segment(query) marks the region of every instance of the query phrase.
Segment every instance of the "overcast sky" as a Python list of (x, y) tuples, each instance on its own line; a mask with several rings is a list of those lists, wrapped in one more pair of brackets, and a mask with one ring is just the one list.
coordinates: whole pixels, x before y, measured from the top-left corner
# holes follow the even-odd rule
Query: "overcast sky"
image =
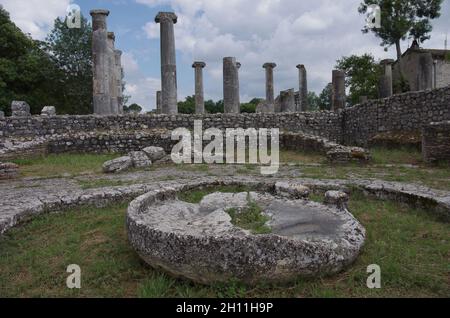
[[(378, 59), (395, 57), (395, 47), (386, 52), (379, 45), (380, 41), (372, 34), (363, 35), (361, 31), (365, 18), (356, 11), (361, 0), (148, 0), (0, 0), (5, 9), (10, 12), (12, 20), (25, 32), (37, 39), (44, 39), (57, 16), (64, 16), (68, 5), (73, 2), (80, 6), (84, 15), (90, 19), (89, 11), (97, 7), (111, 10), (108, 20), (108, 29), (116, 33), (116, 47), (124, 52), (123, 63), (125, 71), (126, 93), (132, 96), (131, 102), (136, 102), (149, 110), (155, 108), (155, 93), (160, 87), (159, 25), (153, 22), (158, 11), (175, 11), (179, 18), (175, 27), (178, 75), (178, 99), (194, 94), (194, 72), (191, 67), (193, 60), (206, 61), (205, 76), (205, 94), (207, 99), (220, 100), (223, 94), (222, 77), (222, 59), (226, 56), (235, 56), (242, 65), (240, 70), (241, 100), (247, 101), (254, 97), (265, 97), (264, 72), (262, 65), (266, 62), (275, 62), (278, 66), (275, 70), (275, 88), (276, 92), (290, 88), (298, 88), (298, 75), (297, 64), (305, 64), (308, 72), (309, 90), (319, 93), (331, 79), (331, 72), (336, 60), (342, 56), (370, 52)], [(435, 21), (431, 40), (424, 43), (424, 47), (444, 49), (445, 34), (450, 32), (450, 0), (445, 0), (441, 18)], [(402, 46), (406, 49), (409, 41), (405, 41)]]

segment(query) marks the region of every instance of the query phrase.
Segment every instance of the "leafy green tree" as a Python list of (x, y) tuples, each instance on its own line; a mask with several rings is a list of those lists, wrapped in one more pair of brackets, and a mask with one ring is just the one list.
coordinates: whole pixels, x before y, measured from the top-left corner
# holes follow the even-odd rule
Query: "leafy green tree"
[(326, 86), (322, 91), (319, 96), (319, 109), (322, 110), (331, 110), (331, 106), (332, 90), (332, 84), (330, 83), (326, 85)]
[(251, 102), (245, 103), (241, 103), (240, 108), (241, 113), (256, 113), (256, 108), (258, 104), (262, 101), (262, 99), (256, 98), (255, 98), (250, 101)]
[(381, 45), (386, 49), (395, 44), (397, 53), (397, 58), (400, 59), (402, 54), (400, 43), (407, 38), (412, 38), (422, 43), (430, 38), (430, 33), (432, 30), (431, 20), (435, 19), (439, 17), (443, 0), (364, 0), (359, 6), (358, 11), (362, 14), (366, 14), (370, 5), (374, 4), (380, 6), (381, 12), (381, 28), (368, 29), (366, 26), (362, 31), (365, 33), (372, 31), (376, 36), (382, 40)]
[(129, 106), (124, 106), (124, 112), (127, 113), (139, 113), (141, 112), (143, 108), (139, 105), (135, 103), (134, 103)]
[(215, 103), (214, 101), (210, 100), (209, 100), (205, 102), (205, 108), (207, 112), (212, 114), (219, 113), (223, 113), (224, 111), (224, 107), (223, 100), (219, 100), (219, 101)]
[(320, 109), (320, 99), (315, 92), (309, 91), (307, 96), (308, 100), (308, 105), (309, 111), (316, 111)]
[(92, 75), (92, 28), (85, 17), (81, 15), (81, 28), (69, 28), (64, 20), (59, 18), (55, 20), (53, 29), (46, 39), (46, 49), (52, 57), (54, 64), (58, 70), (57, 79), (58, 94), (59, 98), (57, 108), (59, 112), (71, 114), (87, 114), (92, 113), (93, 102), (92, 99), (93, 94)]
[(365, 54), (361, 56), (354, 55), (346, 57), (343, 57), (337, 61), (336, 68), (345, 72), (346, 76), (346, 87), (349, 88), (349, 102), (353, 105), (358, 104), (360, 96), (366, 96), (370, 99), (374, 99), (378, 98), (378, 81), (381, 74), (382, 70), (379, 64), (371, 54)]
[(185, 101), (182, 101), (178, 102), (178, 112), (182, 114), (194, 114), (195, 112), (195, 96), (190, 96), (186, 97)]
[(39, 113), (43, 105), (53, 105), (56, 101), (54, 92), (55, 86), (53, 81), (55, 69), (49, 56), (41, 49), (42, 43), (33, 40), (22, 32), (10, 19), (8, 12), (0, 6), (0, 110), (4, 110), (6, 114), (10, 114), (10, 105), (12, 100), (23, 100), (30, 104), (32, 113)]

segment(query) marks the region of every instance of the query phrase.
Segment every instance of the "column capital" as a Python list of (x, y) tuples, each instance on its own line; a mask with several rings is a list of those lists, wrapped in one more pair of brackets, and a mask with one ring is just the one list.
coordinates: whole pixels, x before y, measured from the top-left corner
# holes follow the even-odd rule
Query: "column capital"
[(113, 52), (118, 56), (120, 56), (124, 53), (120, 50), (117, 50), (117, 49)]
[(272, 69), (278, 66), (277, 65), (276, 63), (268, 62), (269, 63), (265, 63), (263, 66), (263, 68), (272, 68)]
[(95, 16), (105, 16), (105, 17), (109, 15), (110, 11), (105, 9), (95, 9), (90, 11), (90, 15), (94, 17)]
[(198, 62), (194, 62), (192, 66), (194, 68), (204, 68), (206, 65), (206, 63), (197, 61)]
[(176, 25), (177, 21), (178, 18), (176, 14), (172, 12), (159, 12), (155, 18), (155, 22), (158, 23), (160, 23), (166, 21), (172, 22)]
[(296, 66), (296, 68), (301, 69), (306, 69), (305, 66), (306, 65), (300, 64)]
[(110, 39), (114, 41), (115, 41), (115, 33), (113, 32), (109, 32), (107, 33), (108, 39)]
[(393, 64), (396, 62), (392, 59), (385, 59), (380, 61), (380, 65), (388, 65)]

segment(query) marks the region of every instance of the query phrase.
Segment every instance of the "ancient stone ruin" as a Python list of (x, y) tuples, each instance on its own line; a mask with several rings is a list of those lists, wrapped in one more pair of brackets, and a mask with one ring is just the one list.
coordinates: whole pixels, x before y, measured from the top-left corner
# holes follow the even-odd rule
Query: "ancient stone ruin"
[[(327, 205), (311, 202), (306, 199), (309, 193), (308, 188), (297, 183), (282, 182), (263, 186), (266, 192), (222, 193), (214, 193), (207, 196), (198, 204), (191, 204), (177, 199), (177, 190), (170, 188), (150, 192), (138, 198), (129, 205), (127, 216), (127, 226), (129, 241), (138, 253), (147, 263), (155, 268), (164, 270), (175, 276), (186, 278), (198, 283), (209, 284), (221, 282), (238, 281), (253, 285), (262, 281), (270, 283), (282, 283), (291, 282), (301, 276), (315, 276), (337, 273), (354, 261), (362, 248), (365, 238), (365, 229), (347, 210), (345, 202), (346, 195), (338, 192), (331, 192), (326, 194)], [(248, 204), (255, 204), (261, 207), (263, 215), (267, 217), (266, 234), (256, 234), (232, 224), (229, 209), (241, 210), (246, 208)], [(198, 183), (199, 187), (206, 184)]]
[[(252, 285), (262, 281), (269, 283), (291, 282), (299, 276), (305, 277), (335, 274), (351, 265), (358, 256), (366, 239), (364, 227), (353, 216), (347, 205), (349, 188), (354, 188), (371, 197), (395, 200), (419, 208), (425, 207), (446, 221), (450, 220), (450, 196), (448, 192), (417, 185), (361, 179), (337, 180), (309, 179), (277, 174), (273, 178), (203, 175), (197, 172), (181, 171), (172, 179), (135, 181), (147, 174), (152, 166), (172, 164), (170, 154), (177, 142), (171, 138), (171, 131), (181, 127), (193, 131), (196, 121), (202, 121), (204, 130), (211, 128), (222, 130), (229, 128), (255, 129), (279, 128), (280, 149), (309, 152), (319, 155), (326, 165), (344, 164), (365, 165), (372, 160), (368, 147), (381, 135), (399, 132), (420, 134), (424, 159), (427, 164), (450, 160), (450, 87), (399, 94), (393, 94), (393, 60), (382, 61), (384, 69), (379, 84), (380, 99), (370, 100), (363, 96), (359, 105), (346, 108), (345, 73), (340, 70), (332, 70), (332, 111), (308, 111), (308, 82), (306, 65), (298, 64), (298, 88), (283, 89), (275, 96), (275, 71), (277, 63), (265, 62), (265, 99), (258, 105), (256, 114), (240, 114), (240, 65), (236, 57), (223, 57), (224, 114), (208, 114), (205, 109), (204, 70), (206, 63), (200, 60), (192, 63), (195, 74), (195, 114), (178, 114), (177, 70), (175, 44), (175, 25), (179, 17), (171, 12), (158, 12), (154, 22), (160, 24), (161, 40), (161, 90), (156, 93), (156, 113), (142, 114), (123, 114), (123, 70), (121, 64), (122, 52), (115, 47), (115, 35), (107, 29), (108, 10), (92, 10), (93, 34), (93, 93), (94, 115), (58, 115), (56, 106), (45, 106), (39, 115), (30, 115), (30, 105), (23, 101), (12, 101), (10, 117), (0, 112), (0, 179), (10, 181), (20, 176), (20, 166), (8, 161), (66, 153), (118, 154), (117, 158), (104, 162), (102, 176), (108, 181), (121, 181), (120, 186), (85, 189), (75, 186), (72, 178), (58, 178), (42, 190), (40, 180), (32, 180), (32, 186), (20, 184), (13, 190), (3, 190), (6, 199), (0, 203), (0, 234), (36, 215), (87, 205), (100, 206), (126, 200), (130, 201), (126, 221), (128, 237), (132, 246), (144, 261), (154, 268), (203, 284), (237, 281)], [(229, 185), (253, 188), (239, 193), (223, 193), (215, 190), (197, 203), (189, 203), (180, 199), (181, 192)], [(264, 234), (233, 223), (233, 213), (241, 213), (252, 207), (260, 210)], [(324, 194), (321, 204), (309, 199), (309, 193)], [(428, 58), (421, 56), (421, 65), (428, 65)], [(18, 198), (14, 191), (25, 194)]]
[(113, 32), (108, 32), (107, 25), (107, 18), (109, 14), (109, 10), (92, 10), (90, 13), (92, 17), (93, 36), (92, 41), (93, 63), (93, 94), (94, 114), (101, 115), (106, 115), (119, 114), (123, 113), (122, 71), (121, 62), (121, 52), (115, 49), (115, 36)]

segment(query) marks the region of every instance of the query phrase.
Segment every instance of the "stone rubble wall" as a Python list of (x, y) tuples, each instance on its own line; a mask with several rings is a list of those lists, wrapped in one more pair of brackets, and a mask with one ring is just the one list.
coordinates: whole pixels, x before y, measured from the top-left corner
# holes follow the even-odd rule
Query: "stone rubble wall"
[(435, 163), (441, 161), (446, 161), (450, 162), (450, 121), (446, 121), (442, 122), (432, 123), (423, 128), (422, 141), (422, 149), (424, 160), (429, 163)]
[(348, 108), (343, 111), (342, 125), (342, 144), (351, 145), (366, 146), (374, 136), (380, 133), (401, 131), (404, 132), (420, 132), (422, 127), (432, 122), (437, 122), (450, 120), (450, 86), (440, 89), (416, 92), (411, 92), (403, 94), (395, 95), (389, 98), (369, 101), (360, 105)]
[(278, 128), (282, 131), (302, 132), (323, 137), (338, 142), (342, 134), (341, 127), (341, 119), (339, 114), (324, 111), (311, 113), (267, 114), (218, 114), (196, 115), (157, 115), (153, 114), (143, 115), (135, 115), (97, 116), (93, 115), (79, 116), (58, 116), (44, 117), (40, 116), (26, 117), (8, 117), (0, 120), (0, 137), (49, 136), (56, 134), (115, 130), (116, 131), (127, 131), (153, 129), (167, 129), (171, 130), (182, 127), (193, 129), (194, 120), (203, 120), (203, 129), (214, 128), (222, 129), (231, 128)]
[[(121, 131), (111, 131), (80, 133), (53, 135), (48, 137), (26, 138), (18, 138), (10, 140), (5, 144), (0, 145), (0, 160), (9, 160), (42, 156), (48, 153), (113, 153), (124, 154), (135, 151), (140, 151), (145, 148), (151, 146), (163, 148), (166, 153), (171, 153), (173, 148), (179, 141), (171, 139), (171, 131), (164, 129), (158, 129), (156, 130), (130, 131), (123, 132)], [(360, 161), (362, 162), (370, 160), (370, 154), (366, 150), (361, 148), (344, 146), (320, 137), (299, 133), (281, 133), (280, 138), (280, 145), (281, 149), (292, 150), (302, 150), (308, 152), (314, 152), (322, 154), (331, 162), (338, 163), (343, 163), (353, 161)], [(203, 140), (203, 148), (211, 142)], [(267, 144), (270, 145), (270, 136)]]
[(82, 132), (114, 131), (129, 132), (150, 129), (174, 129), (182, 127), (193, 129), (194, 120), (203, 120), (203, 129), (212, 128), (278, 128), (285, 132), (301, 133), (318, 136), (341, 144), (367, 147), (373, 137), (386, 132), (420, 132), (422, 127), (432, 122), (450, 120), (450, 86), (440, 89), (395, 95), (389, 98), (369, 101), (359, 105), (336, 112), (323, 111), (318, 112), (241, 114), (171, 115), (159, 115), (155, 114), (141, 115), (123, 115), (101, 116), (90, 115), (82, 116), (47, 116), (13, 117), (0, 118), (0, 138), (22, 137), (26, 136), (37, 137)]
[(345, 146), (335, 143), (319, 137), (293, 133), (285, 133), (280, 136), (280, 145), (282, 149), (289, 150), (295, 150), (310, 151), (322, 154), (327, 157), (327, 160), (332, 163), (345, 163), (353, 161), (366, 162), (371, 159), (370, 154), (368, 151), (362, 148)]

